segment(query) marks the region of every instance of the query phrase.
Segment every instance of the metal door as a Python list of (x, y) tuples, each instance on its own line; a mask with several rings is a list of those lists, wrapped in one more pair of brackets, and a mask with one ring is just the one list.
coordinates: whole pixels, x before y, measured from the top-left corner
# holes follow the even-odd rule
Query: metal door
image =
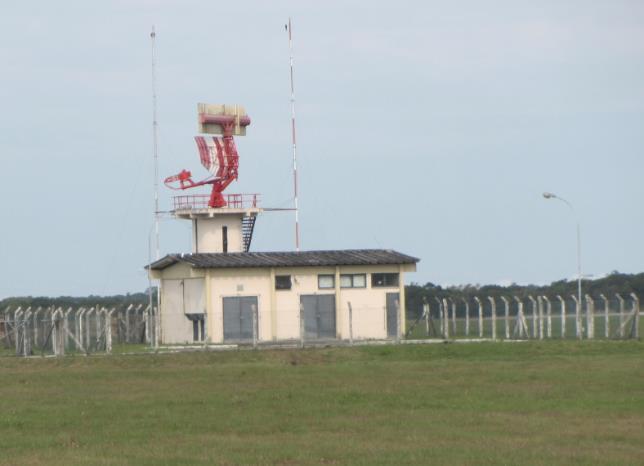
[(314, 339), (325, 339), (336, 338), (335, 295), (327, 294), (323, 295), (301, 295), (302, 316), (304, 323), (304, 337), (309, 340)]
[(399, 320), (399, 293), (386, 293), (386, 310), (387, 332), (387, 336), (390, 338), (395, 338), (399, 334), (398, 330)]
[(227, 297), (223, 298), (223, 315), (224, 341), (252, 341), (253, 335), (253, 315), (256, 311), (258, 301), (256, 296), (248, 297)]

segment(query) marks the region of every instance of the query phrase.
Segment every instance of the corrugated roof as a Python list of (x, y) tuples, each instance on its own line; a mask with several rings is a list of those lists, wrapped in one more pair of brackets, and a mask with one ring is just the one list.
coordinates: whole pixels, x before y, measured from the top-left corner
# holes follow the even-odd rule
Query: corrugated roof
[(243, 268), (276, 267), (334, 266), (339, 265), (392, 265), (417, 263), (420, 259), (391, 250), (372, 249), (368, 250), (337, 250), (315, 251), (284, 252), (208, 253), (182, 254), (174, 254), (168, 255), (151, 264), (152, 270), (161, 270), (179, 262), (184, 262), (195, 268)]

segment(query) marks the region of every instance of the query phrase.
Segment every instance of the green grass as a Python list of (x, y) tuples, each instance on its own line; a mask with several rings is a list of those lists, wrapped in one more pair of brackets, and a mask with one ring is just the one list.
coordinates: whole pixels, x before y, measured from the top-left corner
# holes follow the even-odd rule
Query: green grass
[(178, 354), (34, 359), (0, 358), (0, 464), (22, 465), (121, 464), (287, 465), (528, 464), (637, 464), (644, 458), (644, 343), (636, 341), (550, 342), (377, 346), (369, 347), (221, 352), (198, 352)]

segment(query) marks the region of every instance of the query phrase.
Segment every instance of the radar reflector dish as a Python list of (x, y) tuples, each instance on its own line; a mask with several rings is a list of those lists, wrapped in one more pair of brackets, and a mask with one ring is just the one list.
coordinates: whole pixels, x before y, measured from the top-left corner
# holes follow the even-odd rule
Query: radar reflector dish
[(244, 107), (240, 105), (198, 103), (198, 132), (202, 134), (213, 134), (222, 135), (226, 134), (226, 129), (231, 130), (230, 135), (237, 136), (244, 136), (246, 133), (246, 128), (250, 123), (250, 118), (246, 113)]

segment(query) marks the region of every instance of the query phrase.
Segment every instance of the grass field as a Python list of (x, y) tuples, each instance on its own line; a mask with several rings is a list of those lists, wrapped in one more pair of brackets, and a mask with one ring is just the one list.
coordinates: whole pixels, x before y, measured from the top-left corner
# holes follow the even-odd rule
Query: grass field
[(323, 465), (490, 464), (641, 464), (644, 460), (644, 343), (635, 341), (550, 341), (521, 343), (446, 344), (288, 350), (247, 351), (100, 357), (75, 356), (59, 359), (0, 358), (0, 464), (22, 465), (119, 464)]

